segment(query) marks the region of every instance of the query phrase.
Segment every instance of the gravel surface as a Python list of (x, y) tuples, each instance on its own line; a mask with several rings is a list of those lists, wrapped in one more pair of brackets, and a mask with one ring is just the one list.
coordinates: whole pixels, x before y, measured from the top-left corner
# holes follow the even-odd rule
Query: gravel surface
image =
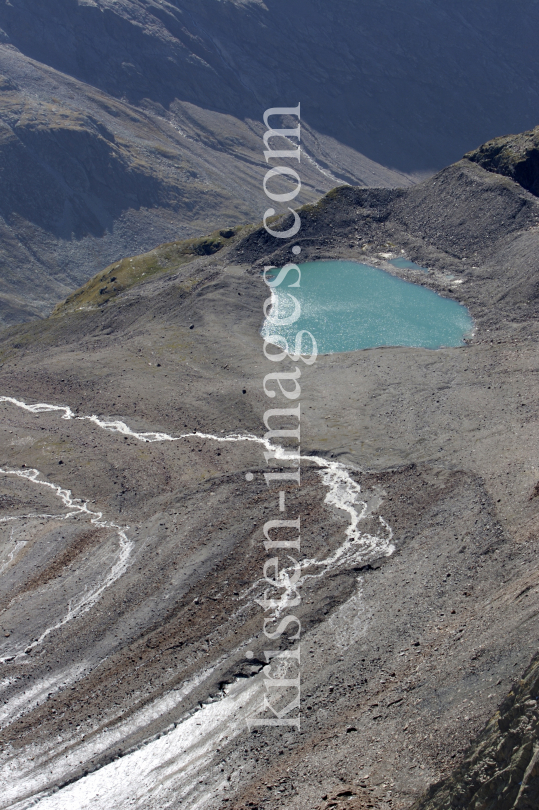
[[(390, 270), (467, 304), (476, 323), (475, 335), (465, 346), (438, 350), (383, 348), (320, 358), (301, 373), (301, 487), (286, 482), (284, 519), (301, 517), (303, 582), (296, 615), (301, 622), (301, 730), (264, 727), (249, 733), (245, 719), (264, 694), (264, 610), (254, 600), (263, 594), (264, 522), (283, 517), (275, 487), (264, 484), (263, 412), (295, 403), (265, 396), (262, 381), (275, 368), (264, 356), (259, 333), (267, 290), (259, 278), (260, 265), (283, 261), (260, 230), (221, 252), (133, 287), (100, 307), (5, 330), (0, 336), (2, 438), (0, 492), (3, 580), (0, 590), (4, 704), (1, 807), (24, 807), (41, 794), (37, 807), (252, 808), (405, 808), (454, 768), (538, 649), (539, 576), (537, 566), (537, 294), (538, 200), (511, 181), (464, 160), (410, 191), (339, 189), (302, 213), (301, 259), (353, 258), (389, 269), (388, 255), (403, 255), (430, 271)], [(37, 402), (71, 409), (28, 409)]]

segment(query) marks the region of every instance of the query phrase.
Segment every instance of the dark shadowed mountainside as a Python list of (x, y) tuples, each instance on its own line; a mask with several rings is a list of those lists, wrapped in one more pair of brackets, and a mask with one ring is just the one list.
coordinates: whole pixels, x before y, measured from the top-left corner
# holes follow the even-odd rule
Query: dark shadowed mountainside
[[(263, 164), (262, 121), (244, 122), (223, 113), (212, 113), (191, 104), (176, 102), (173, 113), (147, 107), (138, 108), (24, 56), (12, 47), (0, 44), (0, 270), (0, 324), (8, 324), (48, 314), (56, 303), (111, 261), (147, 250), (164, 241), (198, 235), (239, 222), (258, 221), (261, 215)], [(410, 185), (410, 178), (379, 166), (345, 147), (317, 136), (306, 125), (303, 130), (302, 188), (298, 202), (314, 200), (340, 181), (374, 185)]]
[(330, 136), (378, 162), (408, 172), (440, 168), (495, 133), (519, 132), (536, 124), (539, 114), (539, 81), (536, 59), (536, 39), (539, 28), (539, 6), (535, 0), (518, 0), (509, 6), (501, 0), (473, 2), (434, 0), (370, 0), (360, 3), (350, 0), (264, 0), (26, 0), (11, 0), (0, 8), (0, 24), (13, 44), (23, 53), (139, 106), (146, 98), (168, 110), (177, 99), (237, 117), (259, 119), (261, 108), (303, 102), (305, 119), (316, 131)]
[(515, 3), (430, 0), (353, 2), (348, 0), (119, 0), (7, 0), (0, 4), (0, 123), (0, 171), (3, 191), (0, 200), (0, 325), (46, 315), (58, 301), (110, 262), (151, 249), (161, 242), (202, 235), (219, 227), (259, 220), (263, 210), (262, 112), (269, 107), (302, 105), (302, 204), (310, 202), (338, 184), (408, 187), (417, 177), (440, 168), (490, 137), (533, 127), (539, 118), (539, 90), (536, 53), (539, 7), (535, 0), (519, 0)]

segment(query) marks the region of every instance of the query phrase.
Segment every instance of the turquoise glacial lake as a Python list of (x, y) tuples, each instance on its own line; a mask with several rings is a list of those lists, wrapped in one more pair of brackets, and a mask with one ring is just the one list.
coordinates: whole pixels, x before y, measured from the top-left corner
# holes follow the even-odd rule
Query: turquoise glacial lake
[[(301, 307), (301, 314), (293, 324), (275, 325), (265, 319), (261, 335), (266, 338), (276, 335), (287, 340), (290, 352), (294, 351), (296, 333), (303, 329), (311, 332), (317, 341), (318, 353), (324, 354), (387, 346), (407, 346), (433, 349), (463, 345), (463, 338), (472, 332), (473, 321), (467, 309), (453, 300), (447, 299), (424, 287), (405, 281), (379, 269), (353, 262), (339, 261), (321, 261), (298, 265), (301, 271), (300, 287), (291, 286), (298, 280), (298, 272), (291, 268), (283, 282), (272, 290), (276, 301), (268, 313), (271, 318), (292, 318), (298, 307), (289, 296), (294, 296)], [(304, 334), (303, 339), (303, 352), (309, 353), (312, 341)], [(267, 272), (267, 281), (275, 280), (279, 270)]]

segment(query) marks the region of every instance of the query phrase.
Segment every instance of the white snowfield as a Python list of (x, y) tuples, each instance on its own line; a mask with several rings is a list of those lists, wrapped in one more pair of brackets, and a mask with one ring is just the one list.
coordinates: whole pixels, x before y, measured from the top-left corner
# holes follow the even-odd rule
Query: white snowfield
[[(45, 746), (36, 746), (22, 753), (4, 751), (0, 761), (0, 807), (21, 810), (32, 807), (42, 810), (119, 810), (138, 807), (150, 810), (179, 807), (195, 810), (220, 806), (220, 801), (233, 787), (233, 782), (223, 781), (218, 768), (219, 747), (246, 730), (246, 717), (256, 714), (262, 702), (264, 670), (253, 678), (240, 680), (228, 687), (222, 698), (209, 703), (158, 738), (56, 792), (51, 792), (50, 783), (62, 781), (75, 766), (120, 741), (135, 727), (142, 728), (153, 718), (163, 716), (211, 673), (202, 673), (192, 682), (149, 705), (129, 720), (102, 734), (98, 741), (67, 746), (64, 758), (56, 757), (52, 766)], [(304, 577), (322, 576), (339, 566), (391, 555), (394, 550), (391, 527), (380, 517), (381, 534), (362, 533), (361, 524), (373, 511), (373, 499), (362, 500), (360, 487), (344, 464), (315, 456), (302, 456), (302, 461), (317, 465), (327, 493), (324, 501), (329, 505), (345, 512), (350, 520), (342, 544), (326, 558), (302, 560), (301, 569), (311, 569)], [(69, 609), (29, 645), (34, 647), (47, 642), (56, 630), (91, 609), (107, 588), (111, 587), (128, 568), (133, 546), (127, 535), (129, 528), (106, 520), (101, 512), (90, 509), (84, 498), (75, 498), (71, 491), (42, 479), (38, 470), (0, 469), (0, 475), (18, 477), (33, 485), (48, 488), (63, 504), (67, 514), (42, 516), (68, 519), (75, 515), (88, 519), (94, 525), (114, 529), (118, 538), (117, 556), (98, 584), (69, 605)], [(109, 421), (96, 415), (78, 416), (69, 407), (42, 403), (30, 404), (12, 397), (0, 396), (0, 403), (36, 414), (57, 413), (64, 420), (90, 421), (105, 431), (118, 432), (142, 442), (173, 442), (194, 438), (223, 443), (254, 442), (273, 452), (277, 458), (286, 458), (286, 450), (258, 436), (237, 433), (221, 436), (196, 432), (175, 436), (160, 432), (135, 432), (124, 421)], [(28, 711), (47, 694), (76, 679), (84, 671), (84, 662), (80, 662), (57, 683), (48, 682), (17, 701), (17, 706), (5, 706), (4, 718), (18, 714)], [(348, 611), (356, 612), (360, 595), (351, 598)], [(4, 522), (38, 516), (28, 515), (3, 518)], [(15, 564), (17, 554), (13, 552), (6, 565)], [(16, 650), (11, 656), (25, 656), (24, 650)]]

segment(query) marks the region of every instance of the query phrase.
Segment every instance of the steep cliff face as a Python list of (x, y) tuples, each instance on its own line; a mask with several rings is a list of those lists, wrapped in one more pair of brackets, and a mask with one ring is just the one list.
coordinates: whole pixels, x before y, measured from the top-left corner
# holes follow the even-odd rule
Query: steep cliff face
[(532, 130), (516, 135), (511, 135), (490, 140), (478, 149), (467, 153), (466, 158), (477, 163), (489, 171), (501, 174), (509, 177), (534, 194), (539, 197), (539, 126)]
[(431, 788), (427, 796), (414, 804), (412, 810), (507, 810), (535, 810), (539, 805), (539, 661), (536, 656), (520, 681), (516, 683), (494, 716), (468, 752), (461, 767), (446, 781)]

